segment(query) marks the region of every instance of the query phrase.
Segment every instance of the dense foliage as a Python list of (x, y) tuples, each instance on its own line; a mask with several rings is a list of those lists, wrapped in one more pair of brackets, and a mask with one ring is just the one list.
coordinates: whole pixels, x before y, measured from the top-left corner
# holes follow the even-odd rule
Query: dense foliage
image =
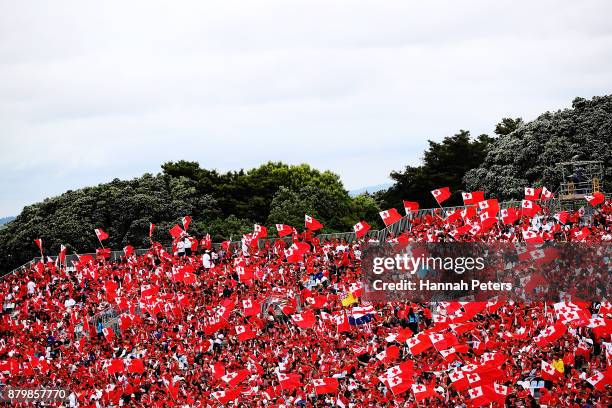
[[(302, 227), (304, 213), (311, 214), (325, 225), (324, 232), (347, 231), (359, 220), (365, 220), (375, 228), (381, 227), (378, 211), (391, 207), (402, 208), (402, 200), (419, 201), (422, 208), (436, 206), (430, 191), (446, 185), (455, 193), (445, 204), (461, 204), (460, 191), (483, 190), (502, 199), (521, 197), (523, 187), (544, 185), (555, 191), (562, 179), (557, 164), (577, 156), (584, 160), (604, 160), (607, 181), (612, 180), (612, 95), (587, 100), (580, 98), (574, 100), (572, 109), (542, 115), (532, 122), (525, 123), (519, 118), (504, 118), (495, 128), (496, 137), (483, 135), (473, 138), (468, 131), (462, 131), (439, 142), (430, 141), (420, 166), (408, 166), (402, 171), (392, 171), (393, 186), (372, 196), (366, 194), (350, 198), (337, 174), (327, 171), (322, 172), (304, 164), (297, 166), (269, 162), (257, 168), (224, 173), (201, 168), (197, 162), (180, 161), (165, 163), (159, 175), (148, 174), (129, 181), (114, 180), (109, 183), (68, 192), (25, 208), (17, 218), (0, 229), (0, 272), (4, 272), (29, 260), (38, 253), (32, 239), (42, 237), (46, 251), (56, 255), (61, 244), (67, 244), (71, 252), (92, 251), (99, 246), (92, 229), (99, 227), (105, 228), (110, 235), (107, 245), (113, 248), (121, 248), (129, 243), (138, 247), (147, 246), (149, 222), (157, 224), (154, 240), (169, 243), (168, 229), (185, 215), (191, 215), (194, 220), (189, 232), (199, 237), (208, 232), (216, 242), (230, 238), (239, 239), (242, 234), (251, 231), (254, 223), (264, 224), (272, 234), (276, 222)], [(604, 189), (611, 190), (609, 183)]]
[(306, 165), (292, 166), (281, 163), (268, 163), (251, 170), (225, 173), (204, 169), (194, 162), (179, 161), (164, 164), (162, 173), (156, 175), (146, 174), (142, 177), (126, 181), (116, 179), (109, 183), (68, 192), (26, 207), (16, 219), (0, 231), (0, 271), (4, 272), (29, 260), (38, 254), (33, 239), (41, 237), (46, 251), (55, 256), (62, 244), (68, 245), (69, 252), (89, 252), (100, 246), (92, 230), (101, 226), (111, 236), (104, 244), (118, 250), (129, 243), (137, 247), (147, 246), (149, 242), (148, 234), (150, 221), (157, 226), (153, 239), (168, 244), (170, 239), (168, 229), (185, 215), (194, 217), (188, 232), (200, 237), (209, 232), (215, 242), (231, 238), (238, 240), (244, 233), (252, 231), (254, 222), (267, 225), (270, 235), (275, 233), (274, 223), (284, 223), (303, 228), (304, 212), (313, 215), (325, 225), (325, 231), (346, 231), (363, 218), (374, 227), (379, 226), (378, 207), (372, 198), (366, 195), (351, 198), (337, 175), (328, 171), (322, 172)]
[(440, 187), (449, 187), (454, 193), (450, 200), (444, 204), (462, 204), (460, 192), (463, 187), (463, 177), (467, 171), (478, 166), (485, 157), (487, 148), (494, 139), (486, 135), (481, 135), (475, 139), (471, 138), (468, 131), (461, 130), (458, 134), (444, 138), (441, 143), (429, 141), (429, 148), (424, 154), (423, 161), (420, 166), (407, 166), (403, 172), (392, 172), (391, 177), (396, 183), (385, 192), (380, 194), (381, 206), (403, 208), (402, 200), (418, 201), (422, 207), (432, 208), (437, 205), (430, 192), (434, 189)]
[(609, 182), (612, 178), (612, 94), (587, 100), (578, 97), (573, 101), (572, 108), (552, 113), (548, 112), (529, 123), (515, 123), (516, 129), (501, 135), (490, 147), (484, 160), (480, 166), (467, 172), (464, 178), (467, 190), (484, 190), (504, 199), (521, 196), (524, 186), (544, 186), (555, 191), (562, 181), (562, 173), (558, 163), (570, 161), (576, 156), (581, 160), (599, 160), (604, 162), (607, 184), (603, 190), (611, 191)]

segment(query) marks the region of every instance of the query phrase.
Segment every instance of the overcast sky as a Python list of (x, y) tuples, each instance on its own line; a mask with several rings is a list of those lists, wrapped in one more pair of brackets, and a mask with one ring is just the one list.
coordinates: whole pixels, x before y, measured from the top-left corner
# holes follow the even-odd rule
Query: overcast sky
[(461, 129), (492, 134), (494, 126), (504, 115), (533, 120), (541, 112), (569, 107), (574, 96), (589, 97), (612, 93), (612, 1), (406, 1), (202, 1), (26, 1), (0, 0), (0, 216), (16, 215), (23, 206), (77, 187), (159, 171), (162, 162), (183, 159), (198, 161), (204, 167), (225, 170), (253, 167), (270, 160), (309, 164), (339, 173), (348, 189), (386, 182), (390, 171), (417, 163), (428, 139), (438, 140)]

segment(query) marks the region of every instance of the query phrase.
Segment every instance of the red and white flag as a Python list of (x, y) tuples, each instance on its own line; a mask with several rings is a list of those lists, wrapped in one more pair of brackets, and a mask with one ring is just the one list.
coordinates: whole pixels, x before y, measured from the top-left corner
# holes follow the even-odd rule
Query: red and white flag
[(489, 398), (486, 396), (483, 390), (482, 386), (478, 386), (474, 388), (473, 388), (468, 391), (469, 397), (470, 395), (471, 403), (475, 406), (480, 406), (489, 404), (490, 402)]
[(403, 201), (403, 203), (406, 215), (409, 215), (411, 212), (418, 211), (419, 207), (419, 203), (418, 202), (408, 201)]
[(201, 241), (201, 247), (204, 249), (211, 249), (212, 247), (212, 240), (210, 234), (206, 234)]
[(115, 336), (114, 331), (111, 329), (113, 328), (103, 328), (102, 332), (107, 341), (112, 341), (112, 340)]
[(506, 225), (512, 224), (517, 221), (519, 217), (516, 209), (514, 208), (505, 208), (500, 211), (500, 215), (502, 222)]
[(522, 200), (521, 205), (521, 212), (523, 216), (533, 217), (535, 215), (539, 212), (540, 212), (542, 208), (539, 205), (532, 201), (528, 200)]
[(390, 389), (394, 395), (399, 395), (405, 392), (410, 389), (413, 385), (413, 381), (409, 378), (400, 376), (393, 376), (388, 378), (387, 376), (386, 381)]
[(152, 239), (152, 236), (155, 228), (155, 224), (151, 223), (150, 222), (149, 233), (149, 238)]
[(474, 192), (462, 192), (462, 196), (464, 203), (464, 205), (469, 205), (476, 204), (479, 202), (484, 201), (484, 192), (482, 191), (476, 191)]
[(556, 370), (556, 368), (551, 364), (545, 361), (541, 361), (541, 367), (540, 376), (545, 380), (553, 381), (557, 381), (560, 377), (560, 372)]
[(434, 391), (434, 388), (431, 386), (426, 386), (422, 384), (413, 384), (411, 388), (414, 395), (416, 401), (419, 402), (423, 400), (431, 397), (442, 398), (442, 396)]
[(225, 382), (232, 388), (234, 388), (243, 381), (250, 376), (249, 370), (244, 369), (234, 372), (227, 373), (220, 379)]
[(291, 320), (295, 325), (301, 328), (305, 329), (313, 327), (316, 322), (316, 317), (311, 309), (304, 312), (292, 315)]
[(42, 239), (39, 238), (34, 240), (35, 243), (38, 247), (40, 251), (41, 255), (41, 257), (43, 256)]
[(65, 264), (65, 260), (67, 252), (67, 247), (62, 244), (61, 244), (60, 248), (60, 252), (58, 257), (59, 261), (61, 264)]
[(292, 374), (278, 373), (278, 379), (280, 388), (286, 390), (291, 390), (297, 388), (302, 387), (301, 378), (298, 374)]
[(337, 378), (329, 377), (331, 378), (313, 379), (313, 384), (315, 388), (316, 395), (329, 394), (334, 394), (338, 392), (339, 384)]
[(313, 231), (323, 228), (323, 224), (322, 224), (317, 220), (309, 215), (305, 214), (305, 226), (308, 230)]
[(354, 225), (353, 228), (357, 238), (362, 238), (371, 228), (369, 224), (365, 221), (360, 221), (360, 222)]
[(547, 201), (553, 198), (554, 198), (554, 193), (549, 190), (545, 187), (543, 187), (541, 192), (541, 196), (540, 197), (542, 201)]
[(449, 198), (451, 197), (451, 193), (449, 187), (442, 187), (431, 191), (432, 194), (438, 204), (440, 204), (445, 201)]
[(534, 201), (539, 199), (540, 191), (541, 193), (541, 188), (537, 188), (527, 187), (524, 189), (525, 195), (524, 199), (527, 200)]
[(417, 355), (424, 351), (433, 346), (429, 338), (426, 333), (422, 332), (410, 338), (406, 342), (412, 355)]
[(399, 213), (396, 208), (392, 208), (387, 210), (386, 210), (379, 213), (385, 225), (385, 226), (389, 226), (395, 223), (401, 219), (402, 217)]
[(170, 234), (173, 238), (175, 240), (187, 235), (185, 231), (177, 224), (175, 224), (169, 231)]
[(291, 235), (293, 231), (293, 227), (283, 224), (276, 224), (275, 226), (278, 232), (280, 238), (288, 235)]
[(212, 392), (210, 395), (217, 400), (221, 404), (225, 405), (239, 398), (242, 392), (242, 389), (235, 389), (231, 390), (223, 390)]
[(187, 231), (192, 219), (191, 216), (185, 216), (183, 217), (182, 218), (182, 224), (185, 231)]
[(255, 224), (254, 227), (253, 235), (253, 239), (266, 238), (267, 236), (267, 228), (258, 224)]
[(244, 315), (248, 317), (256, 315), (260, 313), (261, 311), (261, 304), (256, 300), (248, 299), (244, 299), (243, 301), (242, 299), (242, 304), (244, 312)]
[(235, 325), (235, 330), (237, 337), (239, 341), (245, 341), (256, 337), (257, 333), (253, 330), (251, 326), (247, 325), (237, 325), (236, 327)]
[(600, 192), (596, 192), (592, 194), (594, 195), (585, 195), (584, 197), (591, 206), (596, 206), (605, 202), (605, 195)]
[(104, 240), (108, 239), (109, 235), (105, 231), (100, 228), (97, 228), (94, 230), (97, 237), (100, 242), (104, 241)]

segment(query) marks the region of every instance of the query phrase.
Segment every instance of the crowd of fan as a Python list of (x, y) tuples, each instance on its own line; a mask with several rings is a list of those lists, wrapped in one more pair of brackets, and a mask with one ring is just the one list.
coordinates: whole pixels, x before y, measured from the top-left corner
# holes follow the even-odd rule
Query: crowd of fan
[[(354, 407), (454, 406), (530, 406), (607, 407), (612, 403), (612, 306), (605, 299), (587, 303), (568, 298), (563, 304), (500, 302), (477, 303), (447, 302), (432, 304), (406, 302), (367, 303), (362, 298), (360, 258), (368, 237), (353, 242), (325, 241), (306, 233), (292, 236), (293, 241), (308, 243), (308, 249), (297, 262), (288, 262), (285, 251), (292, 240), (212, 249), (194, 245), (190, 254), (168, 253), (157, 243), (145, 254), (114, 261), (84, 257), (71, 268), (42, 262), (0, 280), (0, 302), (3, 306), (0, 324), (0, 387), (63, 388), (70, 392), (67, 406), (214, 406), (227, 405), (252, 407), (327, 406)], [(450, 234), (469, 220), (457, 219), (450, 223), (435, 215), (412, 220), (410, 230), (402, 233), (412, 241), (522, 241), (522, 230), (534, 231), (546, 241), (610, 242), (612, 235), (612, 207), (608, 201), (587, 217), (572, 212), (563, 225), (551, 213), (517, 219), (511, 226), (498, 223), (482, 234)], [(453, 380), (470, 374), (468, 383)], [(576, 315), (567, 319), (564, 307)]]

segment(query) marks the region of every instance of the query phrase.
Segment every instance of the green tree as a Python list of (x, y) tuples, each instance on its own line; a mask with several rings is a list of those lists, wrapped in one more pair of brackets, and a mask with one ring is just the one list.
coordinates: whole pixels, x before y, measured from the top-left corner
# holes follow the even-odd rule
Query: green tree
[(599, 160), (604, 161), (607, 183), (604, 187), (605, 192), (611, 190), (609, 182), (612, 178), (612, 101), (612, 95), (587, 100), (578, 97), (574, 100), (571, 108), (552, 113), (546, 112), (533, 121), (519, 126), (511, 132), (500, 137), (492, 144), (480, 166), (467, 172), (464, 179), (468, 189), (482, 189), (502, 199), (518, 198), (522, 196), (524, 186), (545, 186), (552, 191), (556, 190), (562, 181), (561, 172), (558, 163), (571, 160), (576, 155), (582, 160)]
[(423, 208), (438, 206), (430, 192), (437, 187), (448, 186), (454, 193), (448, 204), (462, 204), (460, 192), (463, 188), (462, 178), (467, 171), (478, 166), (484, 158), (488, 147), (494, 139), (484, 134), (479, 136), (475, 139), (471, 139), (469, 131), (462, 130), (453, 136), (444, 138), (442, 142), (429, 141), (429, 148), (424, 154), (422, 164), (418, 166), (406, 166), (403, 172), (393, 171), (390, 176), (396, 183), (381, 195), (381, 207), (389, 208), (391, 207), (402, 208), (402, 200), (418, 201)]

